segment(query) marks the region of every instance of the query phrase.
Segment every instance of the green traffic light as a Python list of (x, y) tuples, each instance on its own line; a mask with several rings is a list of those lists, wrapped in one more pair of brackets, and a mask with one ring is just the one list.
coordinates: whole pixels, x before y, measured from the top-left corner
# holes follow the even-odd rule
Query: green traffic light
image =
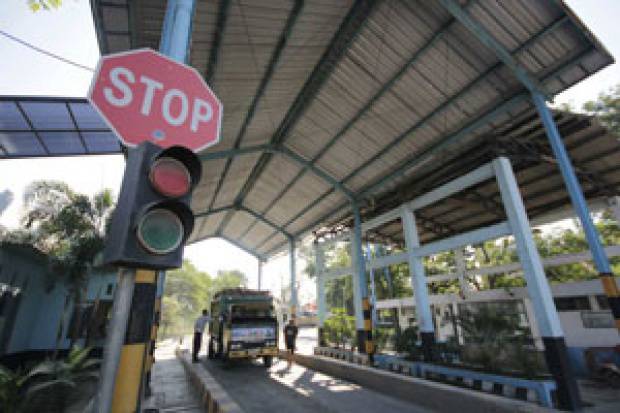
[(182, 222), (176, 214), (169, 210), (161, 209), (153, 209), (147, 212), (142, 218), (137, 229), (137, 235), (140, 242), (145, 249), (151, 253), (160, 255), (167, 254), (175, 250), (181, 245), (184, 234), (184, 228)]

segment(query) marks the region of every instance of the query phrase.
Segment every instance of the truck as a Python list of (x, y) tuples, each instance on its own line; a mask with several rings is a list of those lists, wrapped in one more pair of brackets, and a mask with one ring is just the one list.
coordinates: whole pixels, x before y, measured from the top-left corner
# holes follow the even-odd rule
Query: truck
[(242, 288), (235, 288), (231, 289), (225, 289), (215, 294), (211, 303), (211, 320), (209, 326), (210, 336), (208, 346), (208, 357), (212, 359), (219, 358), (227, 362), (232, 359), (253, 358), (262, 357), (264, 366), (269, 368), (272, 364), (273, 357), (278, 355), (278, 325), (273, 297), (269, 292)]

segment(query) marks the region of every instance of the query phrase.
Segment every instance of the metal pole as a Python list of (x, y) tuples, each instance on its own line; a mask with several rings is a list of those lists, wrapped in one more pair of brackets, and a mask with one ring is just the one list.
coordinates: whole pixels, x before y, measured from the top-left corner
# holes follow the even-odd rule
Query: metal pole
[[(358, 341), (358, 351), (368, 354), (370, 357), (374, 352), (374, 347), (372, 333), (371, 307), (368, 295), (368, 289), (366, 275), (366, 270), (362, 244), (362, 240), (361, 217), (359, 207), (355, 202), (352, 206), (354, 219), (354, 229), (351, 241), (352, 253), (354, 260), (354, 267), (356, 272), (353, 276), (357, 283), (358, 294), (361, 299), (363, 320), (362, 329), (357, 329)], [(359, 314), (356, 313), (356, 325), (358, 321), (357, 319)]]
[[(110, 322), (108, 329), (101, 368), (100, 387), (96, 409), (97, 413), (109, 413), (112, 405), (117, 372), (125, 337), (135, 282), (135, 269), (120, 268), (119, 273), (119, 278), (115, 294)], [(169, 0), (167, 5), (160, 47), (161, 52), (178, 61), (184, 63), (187, 58), (191, 33), (191, 22), (195, 5), (195, 0)]]
[(425, 274), (422, 257), (417, 257), (412, 254), (413, 250), (420, 247), (420, 244), (413, 211), (403, 204), (401, 212), (401, 220), (403, 228), (408, 256), (408, 264), (415, 301), (416, 316), (423, 348), (424, 357), (426, 361), (432, 361), (434, 357), (435, 335)]
[(324, 253), (320, 244), (319, 246), (318, 240), (314, 240), (314, 244), (316, 273), (316, 285), (317, 289), (316, 293), (317, 297), (318, 334), (318, 346), (325, 346), (324, 329), (324, 325), (326, 312), (325, 289), (325, 280), (323, 275), (324, 269)]
[(493, 165), (501, 196), (511, 230), (514, 234), (517, 250), (522, 267), (529, 295), (532, 302), (545, 349), (545, 356), (550, 373), (553, 375), (558, 387), (558, 402), (560, 408), (572, 410), (580, 410), (579, 390), (568, 359), (568, 353), (562, 328), (555, 306), (553, 298), (531, 230), (527, 215), (509, 159), (503, 157), (494, 160)]
[(97, 413), (108, 413), (111, 408), (115, 385), (116, 375), (121, 354), (121, 350), (124, 344), (125, 334), (130, 311), (135, 279), (135, 269), (119, 268), (118, 281), (111, 313), (111, 319), (107, 331), (101, 370), (100, 387)]
[(292, 236), (289, 239), (289, 247), (290, 269), (290, 285), (291, 291), (290, 304), (291, 318), (295, 319), (297, 314), (298, 300), (297, 294), (296, 277), (296, 257), (295, 240)]
[(263, 264), (262, 260), (258, 259), (258, 279), (257, 284), (258, 290), (261, 290), (262, 288), (262, 280)]
[[(369, 270), (370, 292), (371, 316), (372, 321), (375, 326), (377, 322), (376, 303), (376, 292), (374, 271), (372, 267)], [(369, 262), (372, 258), (372, 249), (370, 243), (367, 243), (367, 257)]]
[(533, 92), (532, 98), (542, 120), (549, 142), (554, 154), (576, 213), (580, 220), (582, 226), (606, 295), (615, 320), (616, 327), (620, 330), (620, 291), (612, 273), (608, 258), (603, 247), (598, 233), (591, 218), (589, 209), (569, 157), (551, 113), (546, 104), (545, 98), (540, 92)]

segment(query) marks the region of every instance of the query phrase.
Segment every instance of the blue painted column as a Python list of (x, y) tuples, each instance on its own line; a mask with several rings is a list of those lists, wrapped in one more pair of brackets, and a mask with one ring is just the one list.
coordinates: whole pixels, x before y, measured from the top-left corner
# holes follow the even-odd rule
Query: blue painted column
[[(352, 258), (354, 259), (353, 266), (355, 274), (352, 275), (357, 282), (358, 295), (361, 299), (362, 320), (358, 320), (359, 315), (356, 311), (356, 323), (357, 333), (358, 351), (367, 354), (372, 358), (374, 351), (374, 346), (372, 334), (372, 330), (371, 307), (368, 295), (368, 288), (366, 276), (366, 269), (362, 243), (362, 234), (360, 210), (358, 205), (354, 203), (352, 205), (354, 221), (354, 226), (351, 241)], [(359, 329), (360, 323), (362, 321), (362, 330)], [(354, 289), (356, 285), (354, 282)]]
[(422, 344), (424, 357), (426, 361), (433, 361), (434, 357), (435, 335), (433, 321), (432, 317), (424, 267), (422, 257), (417, 257), (412, 254), (413, 250), (420, 247), (418, 232), (416, 226), (414, 212), (404, 204), (401, 211), (401, 220), (403, 228), (408, 258), (408, 264), (415, 303), (416, 319), (420, 333)]
[(536, 92), (531, 95), (545, 128), (550, 145), (556, 158), (575, 211), (580, 221), (588, 243), (606, 295), (615, 320), (616, 327), (620, 330), (620, 292), (613, 276), (609, 262), (598, 233), (591, 218), (590, 212), (578, 180), (569, 157), (551, 113), (542, 94)]
[(318, 321), (318, 346), (325, 346), (326, 344), (324, 336), (324, 325), (326, 314), (325, 280), (324, 273), (324, 252), (322, 247), (319, 243), (317, 238), (313, 243), (315, 258), (315, 265), (316, 269), (315, 273), (316, 287), (317, 315)]
[[(376, 305), (376, 292), (374, 271), (372, 267), (369, 270), (370, 294), (371, 316), (372, 322), (375, 326), (377, 322)], [(370, 243), (367, 243), (366, 248), (367, 253), (366, 254), (369, 263), (372, 259), (372, 249)]]
[(579, 390), (568, 359), (568, 354), (562, 327), (555, 306), (553, 298), (532, 233), (528, 218), (510, 162), (507, 158), (494, 159), (493, 164), (501, 196), (511, 230), (514, 236), (518, 254), (521, 263), (529, 297), (533, 305), (536, 318), (545, 348), (545, 357), (549, 371), (553, 375), (558, 387), (557, 391), (559, 407), (563, 409), (574, 410), (580, 410), (580, 403)]
[(160, 52), (177, 61), (183, 63), (187, 63), (192, 27), (192, 18), (195, 7), (195, 0), (168, 0), (162, 31), (162, 37), (160, 43)]
[(298, 308), (298, 297), (296, 275), (296, 255), (295, 240), (292, 236), (289, 239), (289, 253), (290, 275), (290, 286), (291, 290), (290, 305), (290, 313), (291, 319), (296, 319), (297, 312)]

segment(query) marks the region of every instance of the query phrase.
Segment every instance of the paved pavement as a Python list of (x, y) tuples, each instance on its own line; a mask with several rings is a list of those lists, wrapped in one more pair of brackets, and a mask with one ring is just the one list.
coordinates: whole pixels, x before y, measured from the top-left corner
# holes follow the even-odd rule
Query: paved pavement
[(357, 413), (363, 411), (369, 412), (394, 413), (398, 412), (425, 413), (431, 411), (403, 401), (366, 389), (352, 383), (325, 375), (294, 364), (290, 366), (284, 361), (275, 362), (269, 370), (263, 366), (261, 361), (237, 361), (225, 367), (220, 361), (203, 359), (203, 365), (228, 392), (231, 397), (247, 412), (258, 413), (286, 412), (313, 413), (319, 412), (334, 413)]
[(155, 403), (153, 407), (158, 408), (160, 413), (203, 413), (204, 411), (199, 405), (199, 400), (195, 395), (187, 378), (184, 370), (179, 360), (175, 357), (174, 350), (177, 345), (177, 342), (166, 341), (162, 343), (158, 343), (158, 347), (156, 351), (156, 362), (153, 367), (151, 382), (153, 394), (151, 402)]

